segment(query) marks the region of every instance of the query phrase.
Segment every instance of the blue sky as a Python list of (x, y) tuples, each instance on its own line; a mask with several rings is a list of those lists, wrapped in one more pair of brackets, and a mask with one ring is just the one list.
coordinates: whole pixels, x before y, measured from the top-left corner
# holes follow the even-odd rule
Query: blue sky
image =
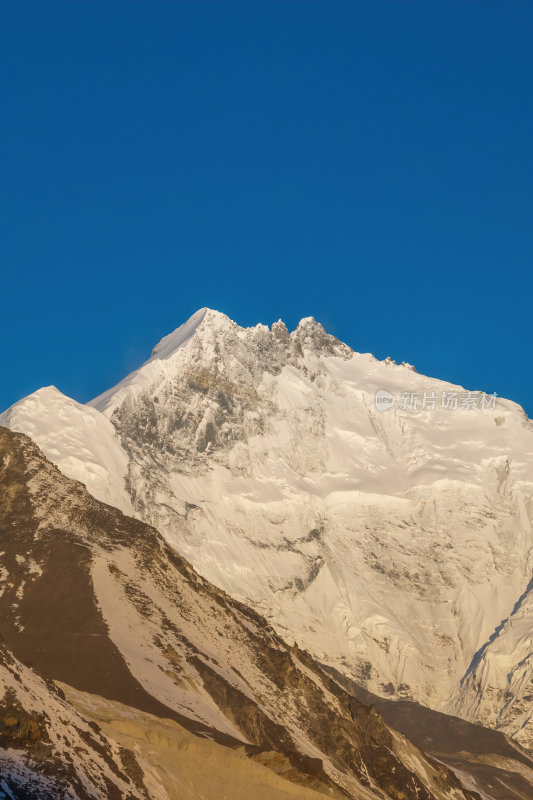
[(216, 307), (243, 325), (284, 319), (290, 328), (310, 314), (356, 350), (413, 362), (419, 371), (516, 400), (533, 416), (531, 337), (533, 229), (533, 4), (524, 2), (213, 2), (0, 3), (0, 247), (1, 335), (0, 410), (42, 385), (52, 384), (82, 402), (103, 391), (142, 361), (156, 342), (201, 306)]

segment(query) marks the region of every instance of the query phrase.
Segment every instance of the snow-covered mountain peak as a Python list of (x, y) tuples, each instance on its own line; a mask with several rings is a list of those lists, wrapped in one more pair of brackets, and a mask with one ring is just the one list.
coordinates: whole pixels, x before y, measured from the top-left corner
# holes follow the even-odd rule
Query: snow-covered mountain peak
[[(37, 422), (35, 418), (43, 408), (53, 408), (56, 410), (65, 403), (75, 403), (72, 399), (65, 395), (53, 385), (50, 385), (39, 389), (18, 401), (0, 415), (0, 425), (8, 427), (13, 427), (9, 422), (26, 415), (29, 421)], [(30, 432), (26, 433), (31, 436)]]
[[(466, 716), (487, 719), (511, 730), (517, 715), (511, 708), (498, 718), (511, 678), (518, 686), (521, 665), (531, 643), (529, 603), (520, 603), (525, 635), (519, 642), (517, 625), (494, 637), (530, 584), (533, 543), (533, 426), (517, 404), (418, 374), (411, 366), (356, 353), (306, 316), (290, 334), (283, 321), (243, 328), (219, 312), (203, 308), (156, 346), (149, 360), (85, 408), (51, 389), (50, 403), (36, 393), (6, 413), (3, 424), (30, 435), (65, 474), (83, 481), (93, 495), (149, 522), (211, 582), (262, 610), (283, 634), (380, 694), (412, 698), (438, 709), (460, 709)], [(495, 709), (475, 706), (480, 680), (494, 689)], [(533, 716), (520, 733), (523, 741), (533, 742)]]
[(311, 327), (318, 325), (322, 327), (320, 323), (317, 322), (313, 316), (308, 316), (300, 319), (296, 329), (297, 330), (302, 328)]
[(7, 425), (7, 418), (18, 408), (22, 405), (27, 405), (29, 401), (36, 403), (43, 401), (47, 401), (54, 402), (67, 397), (54, 386), (50, 385), (48, 386), (42, 387), (18, 401), (0, 415), (0, 424)]
[(88, 404), (111, 417), (116, 409), (128, 398), (132, 400), (148, 391), (152, 393), (157, 387), (177, 379), (181, 380), (185, 374), (213, 371), (231, 381), (237, 380), (255, 383), (266, 372), (276, 373), (289, 364), (303, 363), (305, 350), (315, 357), (329, 356), (352, 357), (351, 349), (326, 332), (321, 324), (311, 317), (303, 318), (291, 334), (280, 319), (270, 327), (263, 324), (247, 327), (241, 327), (224, 314), (212, 309), (202, 308), (174, 331), (162, 339), (154, 348), (149, 359), (136, 370), (128, 375), (117, 385), (93, 400)]
[(318, 356), (336, 356), (344, 358), (350, 358), (354, 352), (348, 346), (338, 340), (326, 331), (322, 325), (311, 316), (300, 319), (297, 327), (291, 334), (291, 339), (299, 344), (302, 349), (311, 351)]
[[(193, 340), (200, 340), (205, 347), (216, 339), (219, 346), (225, 333), (232, 332), (234, 336), (245, 338), (268, 338), (271, 334), (278, 340), (286, 342), (292, 341), (304, 344), (310, 349), (324, 350), (324, 344), (329, 343), (329, 349), (333, 352), (334, 345), (343, 344), (327, 333), (322, 325), (312, 316), (303, 317), (295, 328), (290, 334), (284, 322), (280, 319), (269, 327), (261, 323), (248, 327), (240, 326), (223, 313), (216, 310), (205, 307), (195, 312), (188, 320), (162, 339), (153, 349), (146, 364), (156, 360), (162, 361), (170, 359), (181, 349), (188, 346)], [(342, 345), (343, 352), (351, 352), (346, 346)]]
[(56, 386), (52, 385), (48, 385), (40, 388), (29, 396), (44, 399), (65, 398), (67, 396), (59, 390)]
[(218, 311), (204, 307), (195, 312), (190, 318), (171, 333), (164, 337), (153, 349), (149, 360), (157, 359), (162, 360), (170, 358), (178, 350), (188, 344), (201, 328), (216, 331), (235, 324), (225, 315)]

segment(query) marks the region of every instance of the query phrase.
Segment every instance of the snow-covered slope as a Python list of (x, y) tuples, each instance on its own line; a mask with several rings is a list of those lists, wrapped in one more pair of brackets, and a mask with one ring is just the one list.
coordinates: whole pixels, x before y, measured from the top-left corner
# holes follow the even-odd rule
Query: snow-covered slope
[[(132, 504), (135, 515), (150, 523), (210, 581), (264, 613), (282, 633), (379, 695), (412, 698), (436, 709), (451, 711), (504, 728), (526, 744), (533, 743), (531, 636), (532, 617), (526, 594), (532, 574), (533, 427), (521, 408), (510, 401), (469, 394), (459, 387), (418, 375), (412, 367), (356, 353), (326, 333), (312, 318), (305, 318), (290, 335), (282, 322), (243, 329), (221, 314), (204, 308), (156, 347), (148, 361), (118, 385), (79, 411), (86, 431), (85, 415), (98, 415), (113, 426), (117, 451), (109, 449), (109, 426), (90, 441), (88, 463), (98, 463), (107, 479), (99, 484), (69, 462), (71, 436), (55, 428), (52, 448), (48, 440), (47, 411), (27, 408), (33, 396), (15, 406), (0, 421), (31, 436), (67, 475), (83, 480), (96, 497), (110, 503), (110, 494)], [(375, 405), (377, 392), (396, 401), (394, 407), (384, 411)]]

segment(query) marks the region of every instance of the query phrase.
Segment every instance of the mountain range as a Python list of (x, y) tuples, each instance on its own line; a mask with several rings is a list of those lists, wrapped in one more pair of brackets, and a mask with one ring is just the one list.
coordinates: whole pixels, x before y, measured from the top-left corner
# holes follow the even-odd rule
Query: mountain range
[[(533, 798), (533, 591), (532, 570), (533, 424), (512, 401), (419, 375), (413, 366), (354, 352), (308, 317), (290, 334), (283, 322), (243, 329), (219, 312), (203, 308), (156, 346), (148, 360), (116, 386), (84, 406), (52, 387), (38, 390), (0, 415), (1, 546), (1, 672), (6, 690), (0, 728), (10, 779), (3, 794), (51, 797), (238, 797), (253, 785), (256, 797)], [(187, 788), (169, 767), (160, 742), (173, 742), (172, 753), (195, 753), (179, 763)], [(191, 758), (208, 759), (213, 771), (187, 768)], [(22, 727), (20, 756), (13, 757), (13, 733)]]

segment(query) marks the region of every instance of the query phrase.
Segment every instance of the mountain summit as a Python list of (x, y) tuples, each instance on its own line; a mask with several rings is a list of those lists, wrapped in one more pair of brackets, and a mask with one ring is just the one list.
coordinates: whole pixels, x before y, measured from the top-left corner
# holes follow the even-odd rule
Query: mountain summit
[(533, 425), (515, 403), (420, 375), (408, 366), (354, 352), (307, 317), (290, 333), (282, 322), (243, 329), (221, 313), (203, 308), (155, 347), (149, 360), (85, 407), (53, 390), (40, 390), (1, 415), (0, 423), (30, 436), (67, 476), (82, 481), (95, 497), (156, 527), (170, 545), (216, 586), (260, 611), (283, 637), (378, 696), (416, 701), (432, 708), (501, 729), (528, 747), (533, 744), (532, 576), (533, 532)]

